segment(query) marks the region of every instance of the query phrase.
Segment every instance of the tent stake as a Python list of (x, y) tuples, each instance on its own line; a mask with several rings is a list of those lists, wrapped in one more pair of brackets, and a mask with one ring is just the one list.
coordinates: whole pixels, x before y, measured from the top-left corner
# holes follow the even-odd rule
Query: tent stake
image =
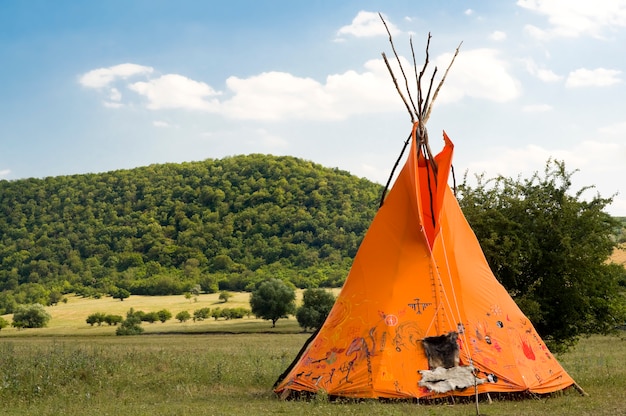
[(573, 386), (581, 395), (586, 397), (589, 396), (577, 383), (574, 383)]
[(476, 416), (480, 416), (479, 405), (479, 396), (477, 386), (477, 378), (475, 374), (474, 375), (474, 380), (475, 396), (475, 400)]

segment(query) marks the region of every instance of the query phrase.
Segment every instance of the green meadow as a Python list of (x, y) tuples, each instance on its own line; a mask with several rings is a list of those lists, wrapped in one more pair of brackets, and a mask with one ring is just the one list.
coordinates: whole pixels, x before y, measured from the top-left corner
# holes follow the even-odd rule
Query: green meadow
[[(85, 323), (86, 316), (95, 312), (125, 315), (130, 307), (147, 312), (168, 308), (174, 315), (181, 310), (192, 311), (204, 307), (248, 307), (248, 294), (238, 293), (226, 304), (221, 303), (215, 294), (186, 299), (182, 296), (158, 297), (132, 296), (122, 302), (111, 298), (91, 299), (68, 297), (68, 302), (47, 308), (52, 317), (48, 328), (19, 330), (4, 327), (0, 332), (0, 415), (275, 415), (476, 415), (475, 403), (448, 402), (427, 405), (405, 401), (392, 402), (366, 401), (331, 402), (324, 396), (307, 401), (281, 401), (272, 392), (272, 384), (291, 362), (308, 336), (302, 333), (294, 319), (279, 320), (275, 329), (269, 322), (251, 318), (180, 323), (173, 319), (164, 323), (142, 324), (146, 331), (140, 336), (115, 336), (115, 328), (105, 324), (93, 327)], [(588, 394), (585, 398), (572, 389), (557, 395), (520, 400), (495, 400), (491, 403), (481, 399), (479, 410), (484, 415), (626, 415), (626, 405), (621, 401), (626, 388), (626, 338), (622, 335), (606, 337), (596, 336), (584, 339), (571, 351), (558, 357), (561, 363)]]

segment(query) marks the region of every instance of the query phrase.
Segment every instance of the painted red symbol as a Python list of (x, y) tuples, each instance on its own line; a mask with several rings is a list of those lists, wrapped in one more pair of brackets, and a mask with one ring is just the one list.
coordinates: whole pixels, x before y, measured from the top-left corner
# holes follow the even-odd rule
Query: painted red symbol
[(393, 315), (387, 315), (385, 318), (385, 322), (387, 326), (395, 326), (398, 324), (398, 320), (397, 316)]

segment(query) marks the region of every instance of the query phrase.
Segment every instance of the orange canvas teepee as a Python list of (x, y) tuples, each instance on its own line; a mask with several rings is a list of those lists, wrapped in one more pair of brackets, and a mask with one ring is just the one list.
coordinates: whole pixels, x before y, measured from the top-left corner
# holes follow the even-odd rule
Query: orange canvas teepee
[(325, 323), (275, 386), (275, 392), (286, 398), (291, 392), (324, 392), (333, 396), (368, 398), (430, 398), (445, 395), (470, 395), (488, 392), (517, 392), (550, 393), (575, 384), (550, 352), (531, 324), (490, 270), (478, 241), (463, 215), (452, 191), (447, 184), (454, 146), (444, 132), (444, 148), (434, 159), (434, 166), (418, 144), (415, 122), (408, 157), (363, 240), (341, 292)]

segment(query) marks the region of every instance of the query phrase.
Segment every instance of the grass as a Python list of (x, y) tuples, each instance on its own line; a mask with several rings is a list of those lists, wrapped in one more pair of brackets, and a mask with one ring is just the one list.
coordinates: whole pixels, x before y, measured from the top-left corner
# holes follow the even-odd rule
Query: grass
[[(0, 413), (4, 415), (193, 415), (337, 415), (476, 415), (474, 404), (456, 404), (420, 405), (406, 401), (387, 403), (376, 401), (350, 402), (329, 402), (323, 395), (310, 401), (281, 401), (271, 392), (272, 384), (292, 360), (308, 336), (299, 332), (295, 320), (280, 320), (274, 333), (269, 333), (271, 323), (254, 319), (180, 324), (175, 322), (143, 324), (149, 335), (116, 337), (112, 327), (91, 327), (84, 322), (88, 314), (99, 311), (124, 314), (131, 306), (145, 311), (178, 308), (192, 310), (197, 308), (220, 306), (212, 297), (204, 295), (196, 302), (172, 296), (167, 299), (132, 297), (124, 301), (71, 299), (65, 304), (50, 308), (53, 318), (48, 329), (19, 331), (7, 328), (0, 331)], [(560, 362), (590, 396), (582, 397), (572, 389), (556, 396), (517, 401), (480, 402), (480, 412), (487, 415), (626, 415), (626, 408), (620, 400), (626, 387), (626, 368), (622, 365), (626, 354), (626, 340), (622, 337), (597, 337), (582, 340), (574, 350), (559, 357)], [(234, 308), (244, 298), (226, 304)], [(178, 333), (164, 334), (166, 328), (172, 328)], [(249, 331), (257, 333), (226, 333)], [(179, 328), (187, 328), (187, 335)]]

